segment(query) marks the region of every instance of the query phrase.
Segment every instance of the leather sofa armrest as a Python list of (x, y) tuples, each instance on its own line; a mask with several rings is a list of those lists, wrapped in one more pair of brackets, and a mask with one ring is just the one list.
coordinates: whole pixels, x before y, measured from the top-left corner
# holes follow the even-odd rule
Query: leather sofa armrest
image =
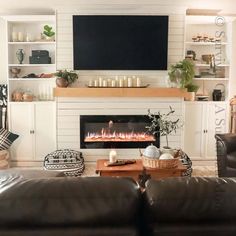
[(215, 135), (216, 141), (222, 143), (222, 148), (225, 148), (225, 150), (221, 150), (221, 151), (225, 151), (225, 154), (232, 153), (230, 152), (236, 151), (236, 134), (228, 133), (224, 134), (217, 134)]

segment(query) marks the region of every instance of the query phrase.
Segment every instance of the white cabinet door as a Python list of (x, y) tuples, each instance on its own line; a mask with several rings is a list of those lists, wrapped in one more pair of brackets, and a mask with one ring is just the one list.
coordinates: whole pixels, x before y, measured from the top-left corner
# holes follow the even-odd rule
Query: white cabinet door
[(11, 148), (11, 156), (13, 160), (23, 161), (26, 160), (32, 160), (34, 157), (34, 143), (33, 138), (34, 140), (33, 129), (34, 131), (33, 125), (34, 127), (32, 115), (33, 115), (33, 105), (24, 103), (20, 104), (15, 104), (11, 103), (9, 106), (10, 110), (10, 114), (9, 125), (10, 131), (19, 135), (18, 139), (14, 142)]
[(218, 133), (226, 133), (227, 131), (227, 104), (222, 102), (216, 102), (208, 104), (207, 109), (207, 115), (206, 119), (207, 125), (206, 132), (207, 130), (206, 136), (205, 155), (206, 158), (215, 158), (216, 156), (216, 147), (215, 134)]
[(185, 112), (184, 133), (184, 151), (191, 157), (199, 157), (203, 156), (203, 148), (204, 142), (203, 138), (204, 122), (203, 116), (204, 112), (204, 107), (202, 103), (187, 103), (186, 101), (185, 106)]
[(56, 148), (56, 115), (55, 117), (56, 111), (55, 104), (53, 103), (37, 103), (39, 104), (35, 104), (34, 121), (35, 125), (35, 159), (40, 160), (44, 160), (44, 157), (49, 153), (55, 150)]
[(197, 102), (191, 103), (185, 103), (185, 120), (184, 129), (185, 133), (184, 138), (184, 149), (187, 154), (191, 157), (200, 158), (206, 158), (211, 159), (216, 158), (216, 150), (215, 133), (226, 133), (228, 129), (227, 118), (228, 114), (227, 103), (221, 102)]

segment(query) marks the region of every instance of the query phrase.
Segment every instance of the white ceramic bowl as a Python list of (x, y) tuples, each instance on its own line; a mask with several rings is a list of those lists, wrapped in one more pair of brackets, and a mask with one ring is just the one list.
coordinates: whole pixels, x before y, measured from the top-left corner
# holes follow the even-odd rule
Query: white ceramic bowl
[(169, 153), (163, 153), (160, 157), (159, 159), (162, 160), (166, 160), (173, 159), (173, 156)]

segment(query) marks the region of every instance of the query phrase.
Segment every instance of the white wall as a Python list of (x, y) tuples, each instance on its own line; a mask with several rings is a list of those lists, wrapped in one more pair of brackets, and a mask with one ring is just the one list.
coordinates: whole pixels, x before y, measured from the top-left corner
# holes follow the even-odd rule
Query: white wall
[[(231, 76), (230, 85), (230, 98), (231, 98), (236, 95), (236, 85), (235, 81), (236, 75), (236, 71), (235, 67), (236, 63), (236, 53), (235, 55), (236, 49), (236, 43), (232, 43), (231, 56), (231, 66), (232, 68), (230, 76)], [(232, 36), (232, 42), (236, 42), (236, 20), (235, 20), (232, 25), (233, 29)]]
[(7, 82), (6, 75), (7, 71), (6, 70), (7, 66), (6, 53), (6, 46), (5, 40), (6, 36), (5, 29), (5, 25), (4, 21), (0, 16), (0, 84), (8, 83)]

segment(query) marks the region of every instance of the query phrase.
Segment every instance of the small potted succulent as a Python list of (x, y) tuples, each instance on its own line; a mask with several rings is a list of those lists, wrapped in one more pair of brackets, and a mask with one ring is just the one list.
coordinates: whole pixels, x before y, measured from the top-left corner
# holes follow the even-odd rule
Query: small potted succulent
[(56, 81), (56, 85), (59, 87), (66, 87), (71, 84), (75, 82), (78, 78), (78, 74), (77, 73), (73, 71), (64, 70), (60, 70), (58, 71), (54, 74), (57, 78)]
[(53, 28), (48, 25), (44, 25), (44, 29), (42, 34), (44, 38), (48, 41), (52, 41), (54, 40), (55, 32), (54, 33)]
[(155, 113), (151, 113), (149, 109), (148, 112), (148, 116), (151, 122), (150, 126), (146, 126), (149, 132), (153, 133), (153, 135), (157, 134), (158, 132), (161, 136), (165, 136), (166, 138), (166, 146), (163, 146), (162, 151), (163, 152), (167, 152), (172, 153), (173, 151), (174, 150), (170, 147), (169, 146), (168, 135), (172, 133), (172, 132), (176, 132), (176, 130), (182, 126), (179, 119), (174, 120), (169, 117), (176, 111), (171, 108), (170, 106), (170, 110), (168, 113), (164, 114), (160, 112)]

